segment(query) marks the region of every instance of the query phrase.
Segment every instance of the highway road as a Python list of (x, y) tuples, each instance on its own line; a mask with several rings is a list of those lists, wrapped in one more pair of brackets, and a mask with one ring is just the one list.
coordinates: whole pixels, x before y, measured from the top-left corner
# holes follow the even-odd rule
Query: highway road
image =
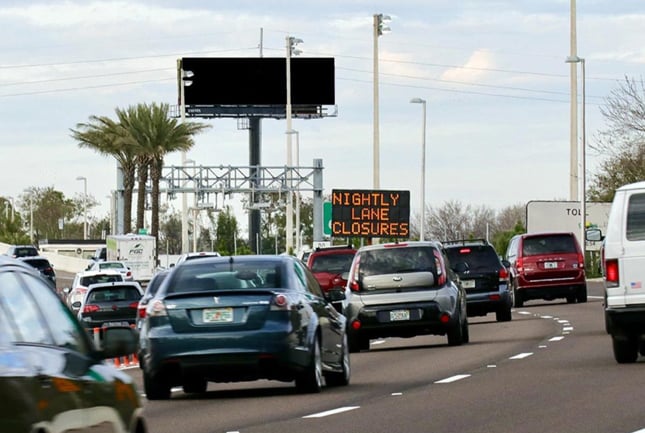
[(185, 394), (176, 388), (170, 401), (148, 401), (144, 398), (140, 371), (137, 367), (127, 370), (139, 384), (151, 433), (195, 433), (376, 432), (434, 433), (485, 432), (541, 433), (546, 432), (604, 432), (629, 433), (645, 428), (645, 415), (643, 411), (645, 360), (629, 365), (619, 365), (614, 360), (609, 336), (604, 331), (601, 282), (590, 282), (588, 303), (568, 304), (562, 301), (529, 301), (523, 308), (514, 310), (512, 322), (496, 323), (493, 315), (470, 319), (471, 344), (449, 348), (444, 337), (432, 336), (372, 341), (372, 350), (352, 355), (352, 378), (349, 387), (324, 389), (322, 393), (313, 395), (297, 394), (293, 384), (267, 381), (225, 384), (210, 384), (207, 394), (197, 396)]

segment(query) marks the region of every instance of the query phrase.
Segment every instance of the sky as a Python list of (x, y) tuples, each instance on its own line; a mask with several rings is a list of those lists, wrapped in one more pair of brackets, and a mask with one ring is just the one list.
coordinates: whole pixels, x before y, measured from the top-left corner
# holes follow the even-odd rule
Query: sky
[[(86, 176), (88, 193), (101, 203), (92, 213), (92, 218), (103, 218), (109, 213), (109, 195), (116, 187), (116, 161), (78, 146), (69, 131), (95, 115), (115, 118), (115, 109), (145, 103), (178, 104), (176, 59), (189, 57), (286, 57), (285, 36), (301, 38), (300, 57), (334, 57), (336, 106), (327, 108), (335, 115), (319, 119), (294, 119), (292, 127), (299, 132), (300, 166), (311, 166), (313, 159), (322, 158), (325, 195), (333, 189), (372, 189), (373, 181), (373, 14), (389, 15), (389, 31), (378, 38), (379, 75), (380, 189), (410, 190), (412, 214), (420, 211), (422, 131), (422, 105), (409, 103), (412, 98), (426, 99), (426, 205), (437, 208), (450, 201), (496, 209), (537, 200), (569, 200), (570, 122), (570, 65), (564, 62), (570, 52), (571, 0), (448, 0), (349, 1), (345, 0), (199, 1), (190, 0), (64, 1), (0, 0), (0, 119), (0, 196), (18, 198), (29, 187), (52, 187), (73, 198), (83, 194), (83, 183), (76, 178)], [(625, 77), (641, 79), (645, 63), (645, 3), (641, 0), (577, 0), (577, 55), (586, 59), (586, 143), (607, 126), (600, 109)], [(192, 119), (212, 125), (208, 132), (195, 136), (195, 145), (186, 156), (198, 165), (248, 166), (248, 130), (240, 129), (236, 119)], [(283, 166), (287, 162), (286, 120), (262, 120), (262, 165)], [(602, 156), (587, 150), (587, 180)], [(222, 203), (234, 205), (244, 227), (246, 217), (235, 196)], [(180, 153), (167, 155), (166, 166), (181, 164)], [(179, 210), (179, 199), (168, 203)]]

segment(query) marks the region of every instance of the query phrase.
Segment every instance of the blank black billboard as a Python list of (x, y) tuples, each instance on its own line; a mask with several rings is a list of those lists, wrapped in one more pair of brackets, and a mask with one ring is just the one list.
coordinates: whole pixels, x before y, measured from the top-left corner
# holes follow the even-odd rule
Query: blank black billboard
[[(286, 105), (286, 58), (195, 58), (182, 58), (182, 70), (192, 72), (193, 76), (185, 79), (193, 83), (185, 87), (185, 105)], [(291, 58), (291, 105), (335, 105), (335, 71), (333, 58)]]

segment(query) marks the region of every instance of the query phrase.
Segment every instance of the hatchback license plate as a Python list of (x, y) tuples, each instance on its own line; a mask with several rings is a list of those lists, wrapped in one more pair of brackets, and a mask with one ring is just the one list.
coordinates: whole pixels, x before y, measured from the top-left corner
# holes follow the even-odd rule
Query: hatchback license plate
[(393, 310), (391, 311), (390, 312), (390, 321), (399, 321), (410, 320), (410, 314), (409, 310)]
[(228, 307), (226, 308), (204, 309), (203, 312), (203, 323), (228, 323), (233, 322), (233, 308)]
[(128, 322), (107, 322), (102, 325), (102, 327), (106, 328), (107, 327), (115, 327), (126, 326), (130, 326)]
[(558, 265), (558, 263), (556, 262), (545, 262), (544, 264), (544, 268), (547, 269), (557, 269)]

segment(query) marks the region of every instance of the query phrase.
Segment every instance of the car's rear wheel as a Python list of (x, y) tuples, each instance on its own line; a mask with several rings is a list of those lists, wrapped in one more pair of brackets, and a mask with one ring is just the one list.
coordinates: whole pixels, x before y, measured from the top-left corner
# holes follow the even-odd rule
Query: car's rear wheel
[(583, 303), (587, 302), (587, 289), (586, 285), (580, 286), (577, 293), (577, 302), (579, 303)]
[(518, 289), (516, 283), (513, 284), (514, 303), (514, 307), (517, 308), (522, 308), (524, 304), (524, 300), (523, 295)]
[(636, 362), (638, 355), (638, 351), (639, 347), (637, 338), (631, 337), (620, 337), (612, 335), (612, 341), (613, 349), (615, 360), (619, 363), (632, 363)]
[(576, 295), (574, 294), (570, 295), (567, 295), (566, 298), (567, 303), (571, 304), (576, 302)]
[(166, 400), (170, 398), (171, 394), (171, 388), (169, 384), (165, 378), (161, 375), (157, 375), (153, 376), (144, 370), (143, 373), (144, 390), (148, 400)]
[(349, 349), (350, 353), (353, 353), (363, 351), (368, 351), (370, 348), (370, 339), (364, 336), (358, 335), (356, 336), (350, 337), (349, 342)]
[(206, 379), (199, 377), (190, 377), (185, 379), (182, 385), (184, 393), (205, 393), (207, 389), (208, 384)]
[[(458, 346), (464, 344), (464, 328), (463, 323), (460, 316), (451, 329), (448, 330), (447, 335), (448, 345), (453, 346)], [(467, 327), (466, 330), (467, 333)]]
[(501, 322), (511, 321), (512, 317), (511, 306), (503, 306), (496, 311), (496, 321)]
[(340, 362), (341, 366), (341, 372), (330, 372), (325, 375), (326, 383), (329, 386), (345, 386), (349, 384), (350, 380), (351, 371), (349, 349), (347, 336), (345, 335), (343, 339), (342, 350), (342, 354)]
[(310, 364), (296, 379), (296, 388), (302, 392), (311, 393), (319, 393), (322, 389), (323, 384), (322, 361), (319, 339), (315, 338), (311, 356)]

